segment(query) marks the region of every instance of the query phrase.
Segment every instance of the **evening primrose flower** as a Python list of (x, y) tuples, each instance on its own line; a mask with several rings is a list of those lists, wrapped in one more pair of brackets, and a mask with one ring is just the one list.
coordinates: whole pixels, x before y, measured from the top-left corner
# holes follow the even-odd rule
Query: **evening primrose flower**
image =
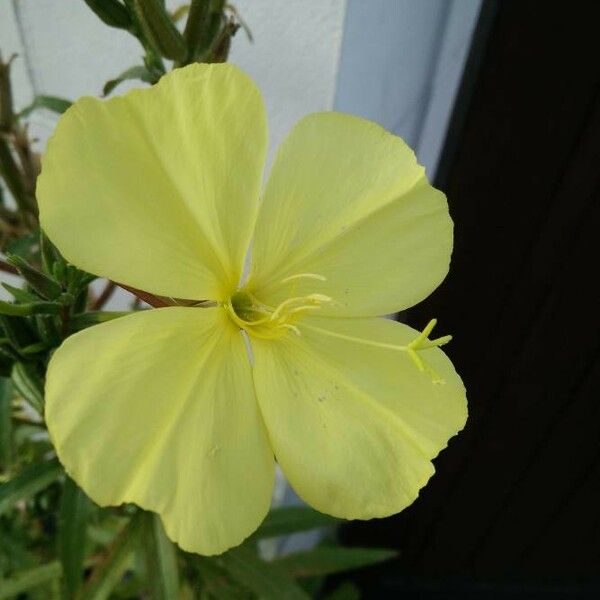
[[(103, 277), (173, 300), (173, 306), (139, 312), (87, 329), (67, 339), (50, 361), (46, 385), (46, 421), (59, 458), (70, 475), (100, 506), (131, 502), (160, 515), (170, 538), (189, 551), (212, 555), (238, 544), (256, 529), (270, 507), (276, 460), (299, 496), (319, 511), (351, 520), (393, 515), (411, 503), (434, 471), (431, 460), (466, 423), (466, 402), (463, 384), (439, 346), (450, 338), (429, 339), (433, 322), (421, 333), (379, 316), (408, 308), (427, 296), (446, 275), (452, 246), (452, 227), (444, 195), (430, 186), (405, 142), (364, 119), (331, 112), (309, 115), (297, 124), (280, 148), (262, 195), (261, 185), (267, 145), (266, 115), (259, 91), (247, 76), (232, 65), (193, 65), (168, 74), (155, 86), (106, 101), (81, 98), (61, 119), (47, 149), (38, 186), (41, 226), (72, 264)], [(245, 257), (251, 248), (248, 275), (243, 278)]]

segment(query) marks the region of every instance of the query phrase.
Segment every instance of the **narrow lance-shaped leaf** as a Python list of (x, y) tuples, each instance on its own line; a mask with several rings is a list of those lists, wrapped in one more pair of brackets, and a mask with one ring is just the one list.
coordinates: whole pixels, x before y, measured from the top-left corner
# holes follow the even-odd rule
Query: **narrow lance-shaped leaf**
[(7, 257), (9, 263), (13, 265), (32, 288), (43, 297), (50, 300), (55, 300), (62, 294), (62, 288), (58, 283), (30, 265), (23, 259), (16, 255), (12, 254)]
[(338, 587), (329, 594), (325, 596), (323, 600), (360, 600), (361, 596), (359, 588), (354, 584), (350, 582), (345, 582)]
[(28, 363), (16, 362), (13, 367), (11, 377), (16, 389), (31, 406), (41, 415), (43, 415), (44, 409), (44, 387), (43, 382), (34, 365)]
[(15, 304), (3, 301), (0, 300), (0, 314), (11, 316), (28, 316), (42, 314), (59, 314), (63, 307), (61, 303), (48, 301), (29, 302), (20, 304)]
[(39, 301), (39, 298), (34, 294), (25, 290), (15, 287), (7, 283), (3, 282), (1, 284), (4, 289), (5, 289), (14, 297), (17, 302), (24, 303), (34, 303)]
[(47, 589), (48, 584), (60, 578), (61, 574), (61, 566), (58, 561), (54, 561), (47, 564), (26, 570), (18, 573), (9, 578), (5, 579), (0, 582), (0, 600), (14, 599), (27, 592), (39, 587), (43, 586)]
[(253, 538), (258, 539), (267, 538), (295, 533), (309, 530), (321, 527), (330, 527), (340, 523), (339, 519), (319, 512), (307, 506), (289, 506), (285, 507), (279, 507), (271, 510), (257, 531), (254, 533)]
[(7, 482), (0, 486), (0, 514), (11, 508), (14, 504), (20, 500), (27, 499), (45, 488), (57, 479), (64, 472), (57, 458), (49, 461), (34, 464), (20, 472)]
[(45, 234), (42, 229), (40, 230), (39, 237), (39, 243), (42, 262), (42, 267), (45, 274), (53, 276), (55, 264), (60, 262), (62, 268), (66, 268), (66, 262), (58, 250)]
[(160, 77), (160, 73), (155, 75), (145, 66), (139, 65), (128, 68), (115, 78), (107, 81), (103, 88), (103, 95), (106, 96), (110, 94), (118, 85), (128, 80), (140, 80), (149, 84), (156, 83)]
[(0, 472), (6, 473), (10, 471), (12, 456), (12, 401), (13, 397), (12, 384), (10, 379), (2, 377), (0, 380)]
[[(24, 317), (3, 314), (1, 309), (6, 308), (0, 303), (0, 323), (5, 336), (12, 347), (18, 350), (38, 341), (35, 337), (34, 333), (28, 321)], [(21, 306), (19, 305), (8, 305), (11, 306)]]
[(177, 559), (175, 546), (167, 537), (159, 517), (153, 513), (146, 513), (144, 517), (144, 530), (142, 539), (153, 600), (168, 600), (179, 597), (179, 585)]
[(34, 202), (26, 187), (23, 173), (16, 162), (6, 138), (0, 135), (0, 179), (3, 179), (7, 187), (20, 210), (25, 212), (33, 210)]
[(258, 555), (250, 548), (245, 546), (241, 546), (228, 551), (220, 556), (213, 559), (217, 564), (227, 571), (233, 580), (241, 584), (263, 600), (306, 600), (310, 597), (301, 589), (299, 585), (289, 578), (275, 566), (260, 559)]
[(87, 600), (103, 600), (107, 599), (122, 577), (128, 565), (131, 553), (138, 542), (143, 524), (143, 514), (139, 512), (134, 515), (112, 544), (106, 557), (93, 572), (86, 585), (82, 588), (81, 597)]
[(208, 557), (189, 555), (188, 561), (199, 576), (202, 590), (209, 598), (215, 598), (219, 600), (238, 600), (245, 597), (244, 593), (245, 589), (234, 583), (223, 568), (217, 565), (213, 559)]
[(71, 101), (62, 98), (51, 96), (41, 95), (35, 97), (31, 104), (30, 104), (19, 112), (17, 116), (20, 118), (26, 118), (34, 111), (40, 109), (45, 109), (58, 114), (62, 114), (72, 105)]
[(297, 578), (328, 575), (339, 572), (362, 567), (391, 559), (398, 555), (394, 550), (371, 548), (350, 548), (338, 546), (323, 546), (304, 552), (300, 552), (288, 555), (274, 561), (273, 564), (290, 577)]
[(85, 550), (86, 529), (90, 512), (92, 505), (89, 499), (73, 480), (67, 477), (63, 491), (60, 505), (58, 539), (58, 554), (63, 568), (64, 584), (70, 598), (75, 596), (83, 581), (83, 565)]

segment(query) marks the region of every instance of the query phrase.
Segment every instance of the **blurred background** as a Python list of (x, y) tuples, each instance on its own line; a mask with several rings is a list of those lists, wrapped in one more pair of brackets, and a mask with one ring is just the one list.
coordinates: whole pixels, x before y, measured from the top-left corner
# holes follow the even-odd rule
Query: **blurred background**
[[(600, 1), (573, 0), (569, 3), (528, 0), (237, 0), (234, 4), (253, 32), (253, 43), (240, 30), (234, 39), (230, 59), (252, 75), (264, 93), (270, 120), (271, 154), (297, 119), (309, 112), (332, 109), (365, 116), (407, 139), (435, 184), (447, 193), (457, 235), (450, 276), (430, 298), (401, 317), (419, 329), (434, 315), (454, 339), (447, 351), (468, 387), (471, 416), (466, 429), (436, 461), (437, 473), (412, 507), (390, 519), (345, 525), (341, 535), (347, 544), (383, 546), (399, 549), (399, 559), (351, 574), (367, 598), (597, 598), (600, 588), (600, 326), (597, 284), (598, 233), (600, 229)], [(102, 84), (136, 62), (140, 53), (131, 35), (103, 26), (81, 0), (0, 0), (0, 47), (5, 55), (19, 54), (13, 65), (17, 109), (28, 105), (35, 95), (46, 94), (75, 99), (83, 94), (100, 95)], [(32, 118), (33, 131), (42, 148), (57, 118), (39, 110)], [(109, 308), (124, 301), (116, 296)]]

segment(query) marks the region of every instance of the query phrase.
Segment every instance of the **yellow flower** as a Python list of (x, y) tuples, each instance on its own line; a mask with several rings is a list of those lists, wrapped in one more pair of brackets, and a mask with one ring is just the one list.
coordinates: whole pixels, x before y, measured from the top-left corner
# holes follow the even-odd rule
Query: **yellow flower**
[[(466, 423), (466, 402), (463, 384), (439, 346), (450, 338), (428, 339), (432, 324), (421, 334), (404, 325), (375, 317), (410, 307), (428, 295), (446, 275), (452, 246), (452, 226), (444, 195), (429, 185), (412, 152), (401, 139), (362, 119), (332, 112), (309, 115), (296, 125), (280, 149), (262, 195), (261, 184), (267, 144), (266, 116), (259, 91), (247, 76), (232, 65), (194, 65), (169, 73), (155, 87), (105, 101), (83, 97), (62, 117), (48, 148), (38, 186), (41, 222), (48, 235), (70, 262), (85, 270), (163, 297), (213, 301), (196, 307), (178, 306), (140, 312), (90, 328), (67, 339), (50, 360), (46, 388), (46, 421), (59, 458), (69, 473), (99, 505), (132, 502), (161, 515), (168, 535), (185, 550), (212, 555), (238, 544), (255, 530), (269, 509), (276, 460), (300, 497), (320, 511), (348, 519), (366, 519), (394, 514), (410, 504), (434, 471), (431, 460)], [(252, 247), (248, 278), (242, 280), (245, 256)]]

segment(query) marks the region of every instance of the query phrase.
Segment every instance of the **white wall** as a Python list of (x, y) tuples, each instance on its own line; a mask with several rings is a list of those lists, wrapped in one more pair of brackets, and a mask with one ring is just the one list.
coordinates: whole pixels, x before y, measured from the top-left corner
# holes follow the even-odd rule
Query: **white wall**
[[(272, 147), (279, 144), (285, 134), (298, 119), (308, 112), (332, 108), (345, 5), (345, 0), (288, 0), (281, 2), (270, 0), (237, 0), (234, 4), (253, 32), (255, 41), (251, 44), (241, 29), (232, 43), (231, 61), (245, 69), (257, 82), (264, 94), (269, 114)], [(28, 102), (33, 93), (56, 95), (74, 99), (85, 94), (98, 95), (104, 83), (132, 65), (141, 63), (141, 50), (136, 40), (126, 32), (104, 26), (82, 0), (0, 0), (0, 48), (5, 56), (17, 51), (20, 55), (14, 66), (18, 76), (18, 98), (21, 103)], [(55, 119), (48, 115), (36, 115), (34, 119), (43, 138), (51, 131)], [(179, 6), (183, 0), (169, 0), (170, 7)]]
[(482, 0), (348, 0), (342, 50), (338, 76), (335, 105), (336, 110), (353, 113), (377, 121), (389, 130), (403, 137), (416, 151), (418, 157), (430, 176), (434, 175), (457, 89), (460, 81)]

